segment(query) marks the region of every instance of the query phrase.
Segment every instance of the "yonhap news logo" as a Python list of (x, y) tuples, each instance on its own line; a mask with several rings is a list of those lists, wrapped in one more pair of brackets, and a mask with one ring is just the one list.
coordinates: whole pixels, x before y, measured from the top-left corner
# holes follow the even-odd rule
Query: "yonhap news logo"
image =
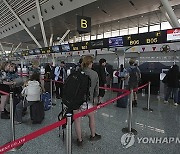
[(122, 144), (124, 148), (128, 148), (132, 146), (135, 142), (135, 137), (133, 133), (128, 133), (124, 134), (121, 138), (121, 144)]
[(134, 145), (135, 142), (139, 144), (180, 144), (180, 138), (178, 137), (137, 137), (135, 140), (135, 135), (131, 133), (128, 133), (124, 134), (121, 138), (121, 144), (122, 144), (124, 148), (128, 148)]

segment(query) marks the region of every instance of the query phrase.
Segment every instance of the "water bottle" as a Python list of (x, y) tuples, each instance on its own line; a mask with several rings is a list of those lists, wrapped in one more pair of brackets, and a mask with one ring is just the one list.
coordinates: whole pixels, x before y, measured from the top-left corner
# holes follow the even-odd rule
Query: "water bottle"
[(142, 89), (142, 97), (146, 96), (145, 95), (145, 89)]

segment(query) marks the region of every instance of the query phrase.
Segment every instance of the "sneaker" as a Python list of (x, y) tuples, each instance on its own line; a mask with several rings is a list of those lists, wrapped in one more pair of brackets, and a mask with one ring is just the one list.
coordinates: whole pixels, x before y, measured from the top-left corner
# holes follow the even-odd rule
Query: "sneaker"
[(96, 141), (101, 139), (101, 135), (99, 135), (95, 133), (95, 136), (94, 137), (90, 136), (90, 140), (92, 141)]
[(174, 103), (174, 106), (178, 106), (178, 104), (176, 103)]
[(10, 119), (10, 115), (8, 114), (4, 111), (2, 111), (1, 114), (1, 119)]
[(21, 124), (23, 122), (14, 121), (14, 124), (17, 125)]
[(164, 104), (170, 103), (168, 101), (164, 101)]
[(83, 141), (84, 140), (81, 141), (80, 142), (78, 138), (77, 140), (77, 146), (82, 146), (83, 144), (82, 145)]

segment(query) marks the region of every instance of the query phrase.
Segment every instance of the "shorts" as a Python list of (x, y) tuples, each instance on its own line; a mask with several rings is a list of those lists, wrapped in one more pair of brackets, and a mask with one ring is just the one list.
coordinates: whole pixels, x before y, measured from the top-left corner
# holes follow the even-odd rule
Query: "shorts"
[[(5, 84), (0, 84), (0, 90), (7, 93), (10, 93), (10, 86)], [(5, 94), (1, 94), (0, 92), (0, 95), (4, 95)]]
[(86, 103), (85, 101), (80, 107), (80, 110), (83, 111), (84, 111), (93, 107), (93, 104), (89, 102)]

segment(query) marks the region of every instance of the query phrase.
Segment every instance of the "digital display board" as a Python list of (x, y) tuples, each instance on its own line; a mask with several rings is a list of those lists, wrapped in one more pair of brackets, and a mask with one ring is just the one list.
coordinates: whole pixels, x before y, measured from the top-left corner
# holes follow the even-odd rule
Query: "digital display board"
[(58, 45), (54, 45), (56, 46), (52, 46), (51, 49), (53, 53), (60, 53), (60, 46)]
[(29, 55), (29, 51), (22, 51), (21, 55), (24, 56), (28, 56)]
[(34, 55), (35, 54), (35, 50), (29, 50), (29, 55)]
[(180, 28), (176, 28), (176, 29), (167, 30), (167, 41), (180, 41)]
[(50, 54), (51, 52), (51, 48), (50, 47), (46, 47), (41, 49), (36, 51), (35, 49), (35, 52), (37, 54)]
[(62, 44), (61, 47), (62, 52), (66, 52), (70, 51), (70, 47), (69, 44)]
[(81, 50), (81, 42), (76, 42), (78, 43), (71, 43), (70, 46), (70, 50), (73, 51), (77, 51)]
[(85, 42), (81, 42), (81, 48), (79, 49), (84, 50), (89, 50), (90, 48), (90, 41), (83, 41)]
[(167, 42), (166, 37), (166, 31), (156, 31), (158, 32), (153, 32), (145, 33), (130, 35), (123, 36), (123, 40), (124, 46), (130, 46), (143, 45), (158, 44), (165, 43)]
[(109, 38), (109, 47), (122, 47), (123, 45), (123, 38), (121, 37), (112, 37), (114, 38)]
[(103, 48), (103, 39), (98, 39), (100, 40), (92, 40), (91, 43), (91, 49), (96, 49)]

